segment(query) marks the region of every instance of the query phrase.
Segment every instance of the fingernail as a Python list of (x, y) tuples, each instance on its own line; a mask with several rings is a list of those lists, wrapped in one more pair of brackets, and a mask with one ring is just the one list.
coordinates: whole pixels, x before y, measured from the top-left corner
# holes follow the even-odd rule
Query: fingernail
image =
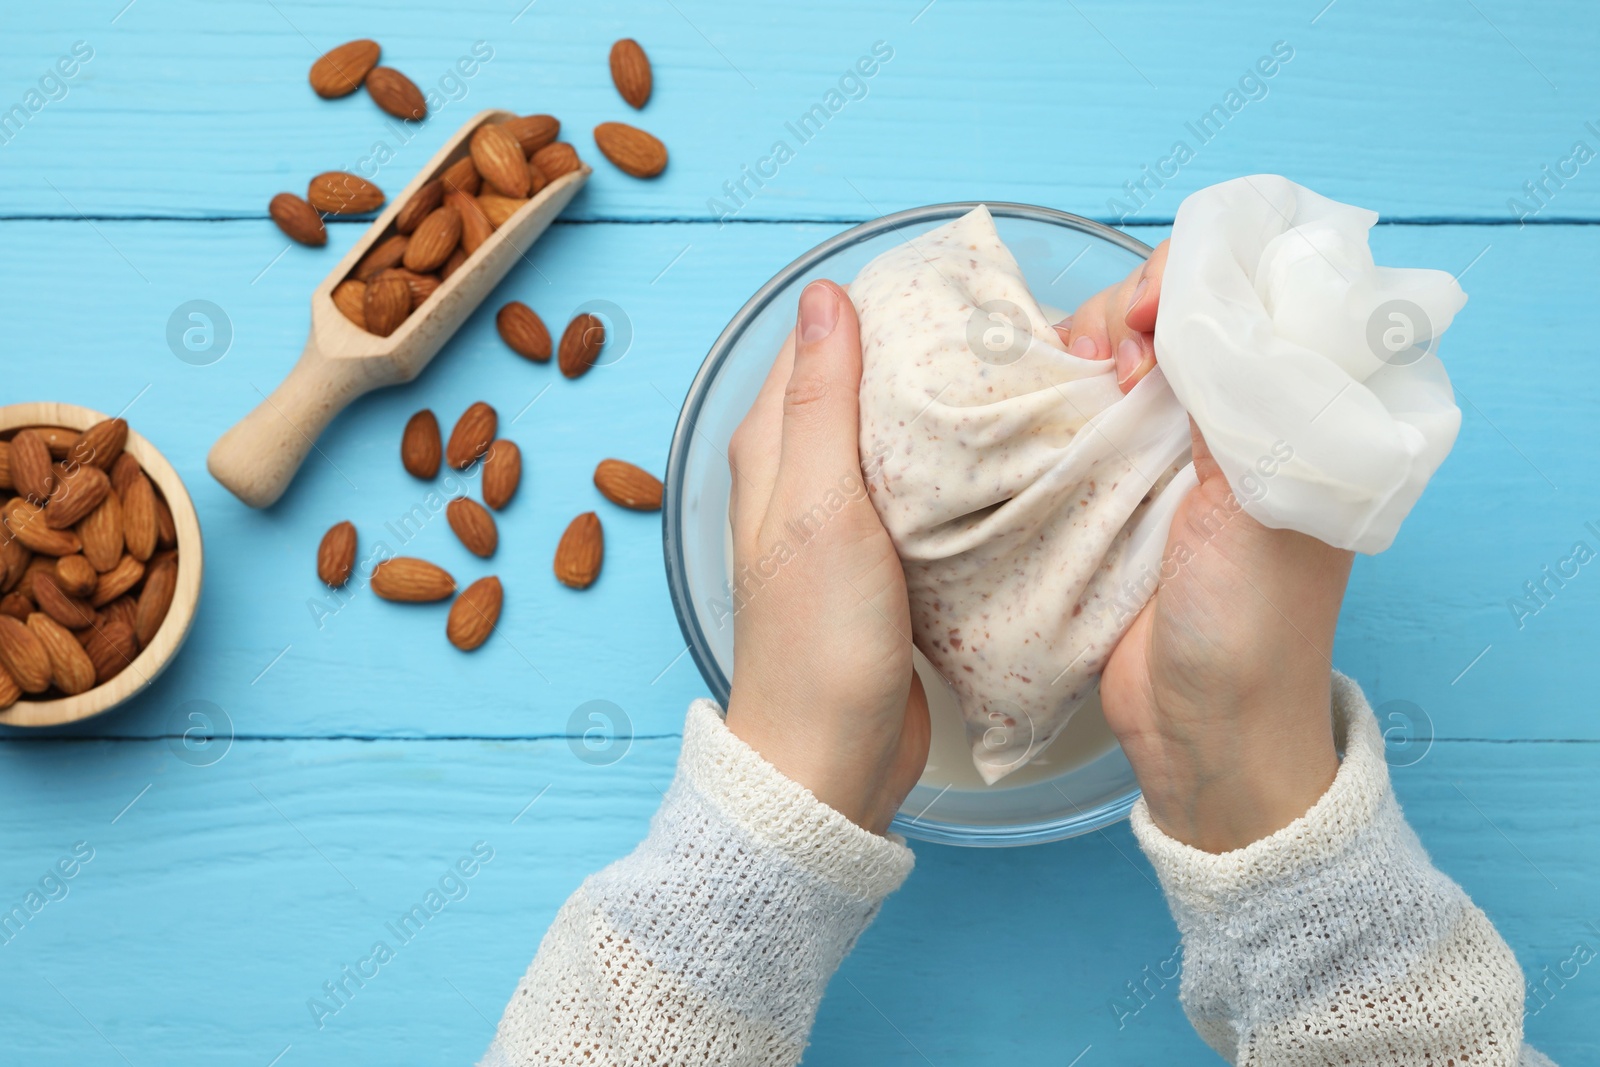
[(799, 301), (799, 335), (802, 343), (815, 343), (827, 337), (833, 330), (839, 318), (838, 298), (831, 287), (820, 282), (813, 282), (806, 286)]
[(1073, 316), (1069, 316), (1055, 324), (1054, 329), (1065, 334), (1070, 334), (1073, 321)]
[(1072, 344), (1070, 352), (1077, 357), (1091, 360), (1099, 358), (1097, 345), (1093, 337), (1083, 336)]
[(1132, 294), (1128, 304), (1125, 313), (1131, 313), (1132, 309), (1137, 306), (1148, 286), (1148, 278), (1142, 277), (1141, 278)]
[(1143, 360), (1143, 350), (1137, 341), (1129, 338), (1121, 341), (1116, 351), (1115, 362), (1115, 368), (1119, 386), (1125, 384), (1129, 378), (1136, 372)]

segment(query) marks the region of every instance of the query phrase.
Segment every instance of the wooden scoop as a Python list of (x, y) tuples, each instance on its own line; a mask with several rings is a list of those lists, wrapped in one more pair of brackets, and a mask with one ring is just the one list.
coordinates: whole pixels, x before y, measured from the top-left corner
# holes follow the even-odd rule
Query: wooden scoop
[(311, 330), (301, 358), (275, 391), (216, 442), (208, 456), (208, 468), (214, 477), (249, 506), (266, 508), (280, 498), (326, 425), (353, 400), (376, 388), (412, 380), (578, 192), (593, 171), (586, 165), (551, 182), (501, 226), (388, 338), (371, 334), (352, 323), (335, 307), (330, 294), (375, 244), (392, 233), (394, 216), (424, 184), (469, 152), (469, 137), (484, 123), (503, 123), (516, 115), (504, 110), (485, 110), (468, 121), (396, 197), (311, 295)]

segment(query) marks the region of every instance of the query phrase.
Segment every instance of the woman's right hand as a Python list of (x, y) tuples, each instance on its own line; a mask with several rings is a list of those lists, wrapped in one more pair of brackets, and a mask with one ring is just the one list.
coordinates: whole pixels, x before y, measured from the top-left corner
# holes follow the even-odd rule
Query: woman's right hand
[[(1197, 429), (1190, 423), (1198, 486), (1180, 504), (1165, 549), (1162, 584), (1115, 649), (1101, 679), (1104, 714), (1132, 764), (1155, 824), (1171, 837), (1209, 852), (1219, 853), (1243, 847), (1280, 829), (1307, 811), (1329, 787), (1338, 767), (1331, 722), (1331, 653), (1336, 621), (1354, 555), (1294, 531), (1268, 529), (1243, 511)], [(1087, 302), (1061, 330), (1064, 342), (1084, 356), (1092, 343), (1096, 358), (1115, 358), (1119, 384), (1126, 393), (1157, 364), (1153, 342), (1167, 245), (1164, 241), (1141, 270)]]

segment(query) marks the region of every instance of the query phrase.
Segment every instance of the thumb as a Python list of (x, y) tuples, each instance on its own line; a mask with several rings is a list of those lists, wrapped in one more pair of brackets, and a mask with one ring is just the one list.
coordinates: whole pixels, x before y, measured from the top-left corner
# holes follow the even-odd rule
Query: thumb
[(841, 476), (860, 476), (858, 436), (861, 365), (859, 326), (852, 304), (842, 289), (831, 281), (810, 282), (800, 297), (793, 366), (784, 394), (777, 490), (808, 495), (840, 484)]

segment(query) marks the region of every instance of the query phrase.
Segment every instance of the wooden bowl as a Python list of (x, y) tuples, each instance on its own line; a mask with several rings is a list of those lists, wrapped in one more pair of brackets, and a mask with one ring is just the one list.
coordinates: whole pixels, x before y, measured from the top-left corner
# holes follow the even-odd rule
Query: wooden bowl
[[(50, 700), (30, 700), (26, 696), (0, 712), (0, 723), (15, 726), (52, 726), (82, 720), (105, 712), (136, 695), (153, 681), (174, 657), (191, 629), (202, 583), (203, 555), (201, 531), (191, 497), (173, 467), (149, 441), (130, 428), (125, 446), (163, 496), (172, 515), (177, 537), (178, 571), (172, 603), (156, 635), (128, 667), (107, 682), (77, 695)], [(9, 438), (16, 430), (33, 426), (59, 426), (80, 431), (109, 417), (87, 408), (64, 403), (34, 402), (0, 407), (0, 438)]]

